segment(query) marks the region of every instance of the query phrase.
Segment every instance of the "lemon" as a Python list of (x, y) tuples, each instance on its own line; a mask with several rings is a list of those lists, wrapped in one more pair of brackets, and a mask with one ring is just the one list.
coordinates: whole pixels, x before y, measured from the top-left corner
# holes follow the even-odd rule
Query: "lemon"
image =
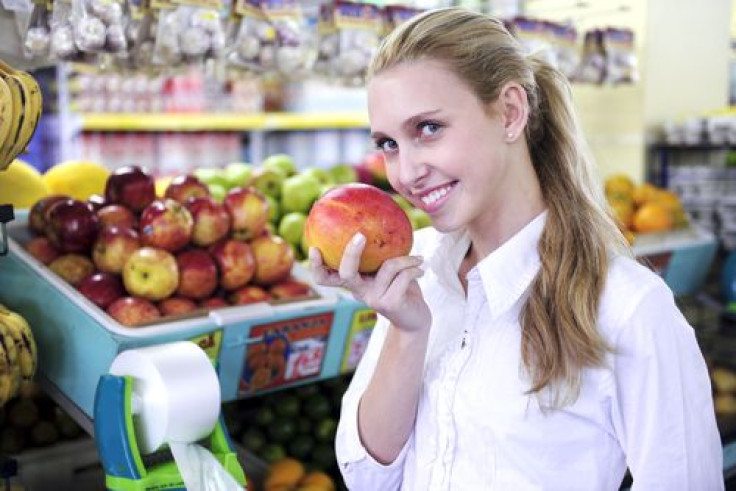
[(73, 160), (60, 163), (51, 168), (43, 175), (43, 179), (51, 193), (67, 195), (78, 200), (84, 201), (94, 194), (104, 194), (106, 182), (110, 174), (110, 170), (96, 162), (77, 160)]
[(49, 194), (49, 190), (43, 180), (41, 175), (35, 168), (20, 160), (14, 160), (4, 171), (0, 171), (0, 204), (10, 204), (19, 209), (30, 208), (36, 201)]

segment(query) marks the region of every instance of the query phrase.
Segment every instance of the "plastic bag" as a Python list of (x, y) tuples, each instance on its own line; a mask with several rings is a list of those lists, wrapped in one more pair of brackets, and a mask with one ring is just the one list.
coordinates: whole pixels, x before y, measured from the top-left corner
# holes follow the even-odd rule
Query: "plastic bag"
[(49, 51), (51, 36), (51, 29), (50, 25), (52, 4), (44, 0), (34, 4), (27, 30), (24, 39), (24, 56), (28, 58), (48, 57)]

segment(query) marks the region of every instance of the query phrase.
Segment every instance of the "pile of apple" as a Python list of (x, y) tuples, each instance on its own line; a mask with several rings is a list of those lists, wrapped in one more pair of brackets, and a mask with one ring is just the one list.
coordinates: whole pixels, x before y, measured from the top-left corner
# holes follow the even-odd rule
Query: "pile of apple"
[(269, 202), (262, 192), (251, 186), (231, 188), (219, 201), (213, 198), (207, 185), (193, 175), (182, 175), (171, 180), (162, 197), (157, 197), (154, 178), (145, 170), (135, 165), (115, 170), (106, 181), (104, 196), (96, 195), (84, 202), (62, 195), (48, 196), (35, 203), (29, 213), (29, 228), (36, 235), (23, 246), (28, 252), (77, 289), (87, 298), (123, 325), (136, 326), (157, 322), (163, 317), (201, 314), (212, 308), (266, 301), (309, 297), (314, 294), (309, 285), (292, 278), (291, 273), (295, 258), (292, 246), (268, 229)]
[[(337, 185), (359, 182), (370, 184), (385, 190), (391, 190), (386, 177), (384, 160), (380, 153), (372, 152), (365, 155), (362, 161), (356, 165), (340, 164), (327, 168), (312, 166), (298, 170), (291, 156), (284, 154), (274, 154), (267, 157), (257, 166), (244, 163), (234, 163), (222, 168), (205, 168), (195, 171), (195, 175), (208, 186), (212, 197), (224, 199), (230, 187), (251, 186), (262, 192), (269, 204), (269, 227), (293, 246), (297, 259), (306, 258), (307, 253), (304, 237), (304, 228), (307, 216), (316, 200), (327, 191)], [(406, 213), (415, 229), (430, 225), (429, 217), (423, 211), (413, 207), (409, 202), (394, 193), (393, 198)]]

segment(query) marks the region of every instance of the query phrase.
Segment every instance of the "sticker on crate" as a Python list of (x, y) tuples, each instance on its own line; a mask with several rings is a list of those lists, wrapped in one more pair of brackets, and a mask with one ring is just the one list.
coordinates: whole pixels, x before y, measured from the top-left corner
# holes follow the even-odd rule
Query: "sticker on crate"
[(347, 339), (345, 350), (341, 365), (341, 372), (343, 373), (354, 370), (367, 347), (372, 331), (377, 319), (377, 315), (374, 309), (360, 309), (354, 313)]
[(218, 360), (222, 343), (222, 330), (216, 330), (190, 339), (190, 341), (198, 345), (207, 355), (211, 360), (216, 361)]
[(239, 386), (239, 396), (248, 395), (260, 390), (268, 389), (304, 379), (318, 377), (321, 373), (334, 313), (329, 312), (320, 314), (296, 318), (265, 324), (253, 326), (250, 332), (251, 339), (258, 340), (247, 345), (243, 374)]

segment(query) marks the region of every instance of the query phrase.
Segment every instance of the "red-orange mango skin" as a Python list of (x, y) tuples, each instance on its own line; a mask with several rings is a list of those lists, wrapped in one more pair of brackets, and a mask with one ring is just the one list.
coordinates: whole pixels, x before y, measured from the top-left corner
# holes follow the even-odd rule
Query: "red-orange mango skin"
[(376, 272), (384, 261), (391, 258), (409, 255), (413, 242), (413, 232), (411, 224), (406, 214), (387, 193), (373, 186), (360, 183), (351, 183), (333, 188), (324, 194), (311, 208), (305, 226), (305, 242), (310, 247), (315, 247), (320, 251), (325, 265), (332, 269), (337, 270), (347, 244), (358, 231), (366, 237), (366, 242), (359, 266), (359, 272), (368, 274)]

